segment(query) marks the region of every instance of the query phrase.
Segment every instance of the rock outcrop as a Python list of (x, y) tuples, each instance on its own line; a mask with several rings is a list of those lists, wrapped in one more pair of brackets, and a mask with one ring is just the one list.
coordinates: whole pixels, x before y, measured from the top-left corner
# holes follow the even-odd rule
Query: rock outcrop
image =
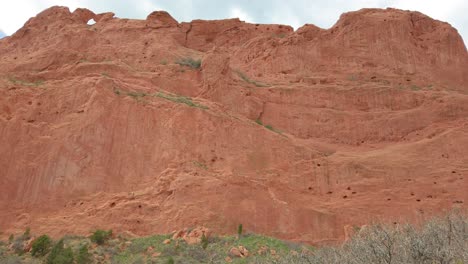
[[(392, 222), (416, 221), (454, 207), (466, 208), (468, 176), (468, 54), (461, 37), (449, 24), (434, 20), (420, 13), (391, 9), (366, 9), (344, 14), (330, 30), (307, 24), (294, 32), (290, 26), (249, 24), (236, 19), (179, 23), (166, 12), (153, 12), (144, 20), (119, 19), (112, 13), (96, 14), (83, 8), (72, 12), (63, 7), (52, 7), (32, 18), (15, 34), (0, 40), (0, 227), (4, 236), (30, 227), (33, 231), (59, 236), (65, 233), (86, 234), (92, 229), (101, 228), (140, 235), (169, 232), (187, 227), (205, 226), (216, 233), (234, 233), (240, 223), (249, 231), (310, 243), (325, 243), (344, 240), (354, 226), (361, 226), (376, 220)], [(90, 18), (98, 23), (88, 25)]]

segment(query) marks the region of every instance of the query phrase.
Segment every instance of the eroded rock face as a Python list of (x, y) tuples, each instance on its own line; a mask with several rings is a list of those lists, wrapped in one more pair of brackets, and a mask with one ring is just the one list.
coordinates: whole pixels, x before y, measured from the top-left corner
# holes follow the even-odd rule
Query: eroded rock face
[(168, 27), (175, 27), (179, 24), (178, 23), (170, 14), (164, 11), (155, 11), (150, 14), (146, 19), (148, 21), (148, 25), (151, 27), (155, 28)]
[[(17, 33), (0, 41), (0, 225), (4, 235), (29, 227), (36, 232), (59, 236), (64, 233), (85, 234), (97, 227), (139, 235), (161, 233), (202, 225), (217, 233), (234, 233), (240, 223), (249, 231), (310, 243), (327, 243), (345, 239), (355, 226), (361, 226), (377, 219), (393, 222), (404, 220), (416, 221), (455, 206), (466, 208), (468, 172), (464, 166), (468, 161), (468, 55), (460, 36), (451, 26), (418, 13), (389, 9), (367, 9), (345, 14), (330, 30), (307, 25), (294, 32), (290, 26), (249, 24), (236, 19), (179, 23), (165, 12), (154, 12), (145, 20), (115, 19), (113, 13), (97, 14), (83, 8), (71, 13), (67, 8), (53, 7), (32, 18)], [(86, 24), (90, 18), (98, 22), (92, 26)]]
[(89, 20), (94, 19), (96, 18), (96, 14), (89, 10), (84, 8), (77, 8), (72, 14), (72, 15), (75, 19), (76, 20), (82, 23), (87, 23)]
[(197, 227), (192, 230), (190, 230), (186, 229), (177, 231), (173, 234), (172, 238), (173, 240), (182, 239), (188, 244), (197, 244), (202, 242), (203, 235), (207, 240), (209, 238), (211, 234), (210, 230), (204, 227)]

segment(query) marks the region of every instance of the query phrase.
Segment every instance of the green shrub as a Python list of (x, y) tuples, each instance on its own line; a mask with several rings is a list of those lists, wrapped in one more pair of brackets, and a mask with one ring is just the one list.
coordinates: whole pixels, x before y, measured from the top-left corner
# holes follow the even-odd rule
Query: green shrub
[(205, 170), (209, 170), (208, 169), (207, 165), (201, 162), (195, 161), (193, 161), (194, 165)]
[(235, 70), (235, 71), (240, 78), (246, 82), (250, 84), (252, 84), (258, 87), (267, 87), (270, 85), (262, 83), (251, 79), (244, 73), (238, 70)]
[(208, 109), (208, 107), (197, 103), (192, 101), (192, 98), (183, 96), (167, 94), (162, 92), (160, 92), (154, 95), (154, 96), (168, 100), (173, 102), (185, 104), (191, 107), (195, 107), (203, 109)]
[(45, 256), (50, 250), (51, 244), (52, 246), (52, 241), (49, 236), (45, 235), (42, 235), (33, 241), (32, 245), (32, 249), (31, 252), (32, 256), (39, 257)]
[(209, 242), (207, 238), (203, 232), (201, 239), (201, 245), (204, 250), (206, 250), (207, 246), (208, 246)]
[(30, 233), (30, 229), (28, 226), (23, 234), (23, 239), (26, 240), (30, 239), (31, 237)]
[(60, 240), (52, 249), (47, 259), (46, 263), (49, 264), (72, 264), (74, 263), (74, 259), (73, 252), (71, 248), (64, 248), (64, 245), (63, 240)]
[(14, 240), (14, 236), (12, 233), (9, 237), (8, 241), (10, 242), (8, 243), (12, 243)]
[(416, 85), (412, 85), (410, 88), (412, 89), (410, 90), (416, 91), (420, 90), (420, 87)]
[(239, 224), (237, 232), (239, 238), (240, 237), (242, 236), (243, 228), (242, 224)]
[(77, 264), (87, 264), (92, 262), (92, 258), (90, 253), (88, 251), (88, 247), (85, 243), (84, 245), (80, 246), (76, 260)]
[(256, 119), (255, 122), (259, 125), (263, 126), (267, 129), (277, 133), (279, 134), (283, 133), (281, 131), (276, 129), (271, 125), (267, 125), (263, 124), (263, 123), (260, 119)]
[(43, 80), (39, 80), (31, 82), (25, 80), (21, 80), (14, 77), (13, 77), (8, 80), (14, 84), (16, 84), (24, 86), (36, 86), (36, 87), (41, 85), (45, 83), (44, 82)]
[(147, 94), (143, 92), (140, 92), (131, 91), (127, 92), (127, 95), (134, 98), (134, 99), (138, 99), (146, 96)]
[(110, 237), (112, 234), (112, 230), (107, 231), (103, 230), (97, 230), (90, 236), (91, 241), (99, 245), (103, 245)]
[(169, 257), (166, 263), (169, 264), (174, 264), (174, 259), (171, 257)]
[(196, 60), (190, 57), (185, 57), (187, 58), (182, 58), (176, 61), (175, 63), (180, 65), (183, 66), (187, 66), (194, 69), (197, 69), (201, 67), (201, 60), (199, 59)]

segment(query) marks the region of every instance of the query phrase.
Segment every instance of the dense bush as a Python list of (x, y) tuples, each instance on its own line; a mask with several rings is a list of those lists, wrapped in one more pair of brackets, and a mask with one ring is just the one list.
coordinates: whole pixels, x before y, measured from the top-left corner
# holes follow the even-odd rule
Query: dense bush
[(52, 241), (49, 236), (45, 235), (42, 235), (33, 241), (32, 246), (31, 252), (32, 256), (38, 257), (45, 256), (50, 250), (51, 244), (52, 246)]
[(112, 230), (107, 231), (103, 230), (97, 230), (90, 236), (91, 241), (99, 245), (103, 245), (111, 236), (112, 234)]
[(88, 246), (85, 244), (80, 246), (76, 260), (77, 264), (85, 264), (92, 263), (92, 256), (88, 251)]
[(47, 264), (72, 264), (74, 263), (74, 259), (73, 252), (71, 248), (66, 248), (65, 249), (63, 240), (61, 240), (57, 242), (57, 243), (52, 249), (50, 253), (47, 258)]

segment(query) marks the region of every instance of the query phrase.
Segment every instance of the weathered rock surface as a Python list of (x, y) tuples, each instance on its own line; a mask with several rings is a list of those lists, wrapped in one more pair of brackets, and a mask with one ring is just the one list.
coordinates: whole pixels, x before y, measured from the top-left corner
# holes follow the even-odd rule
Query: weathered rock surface
[[(118, 19), (113, 13), (97, 14), (83, 8), (71, 13), (67, 8), (53, 7), (32, 18), (14, 35), (0, 40), (0, 227), (4, 236), (30, 227), (35, 232), (60, 236), (65, 233), (84, 234), (95, 228), (113, 229), (116, 233), (126, 231), (139, 235), (165, 233), (187, 227), (205, 226), (218, 233), (234, 233), (241, 222), (246, 230), (292, 240), (319, 243), (343, 240), (352, 227), (378, 220), (393, 222), (416, 221), (456, 206), (466, 208), (468, 180), (468, 55), (461, 37), (449, 24), (434, 20), (420, 13), (389, 9), (366, 9), (344, 14), (330, 30), (307, 25), (294, 32), (290, 26), (249, 24), (235, 19), (179, 23), (165, 12), (151, 13), (146, 20)], [(174, 62), (187, 57), (203, 60), (200, 70), (182, 66)], [(91, 26), (86, 24), (92, 18), (98, 23)]]

